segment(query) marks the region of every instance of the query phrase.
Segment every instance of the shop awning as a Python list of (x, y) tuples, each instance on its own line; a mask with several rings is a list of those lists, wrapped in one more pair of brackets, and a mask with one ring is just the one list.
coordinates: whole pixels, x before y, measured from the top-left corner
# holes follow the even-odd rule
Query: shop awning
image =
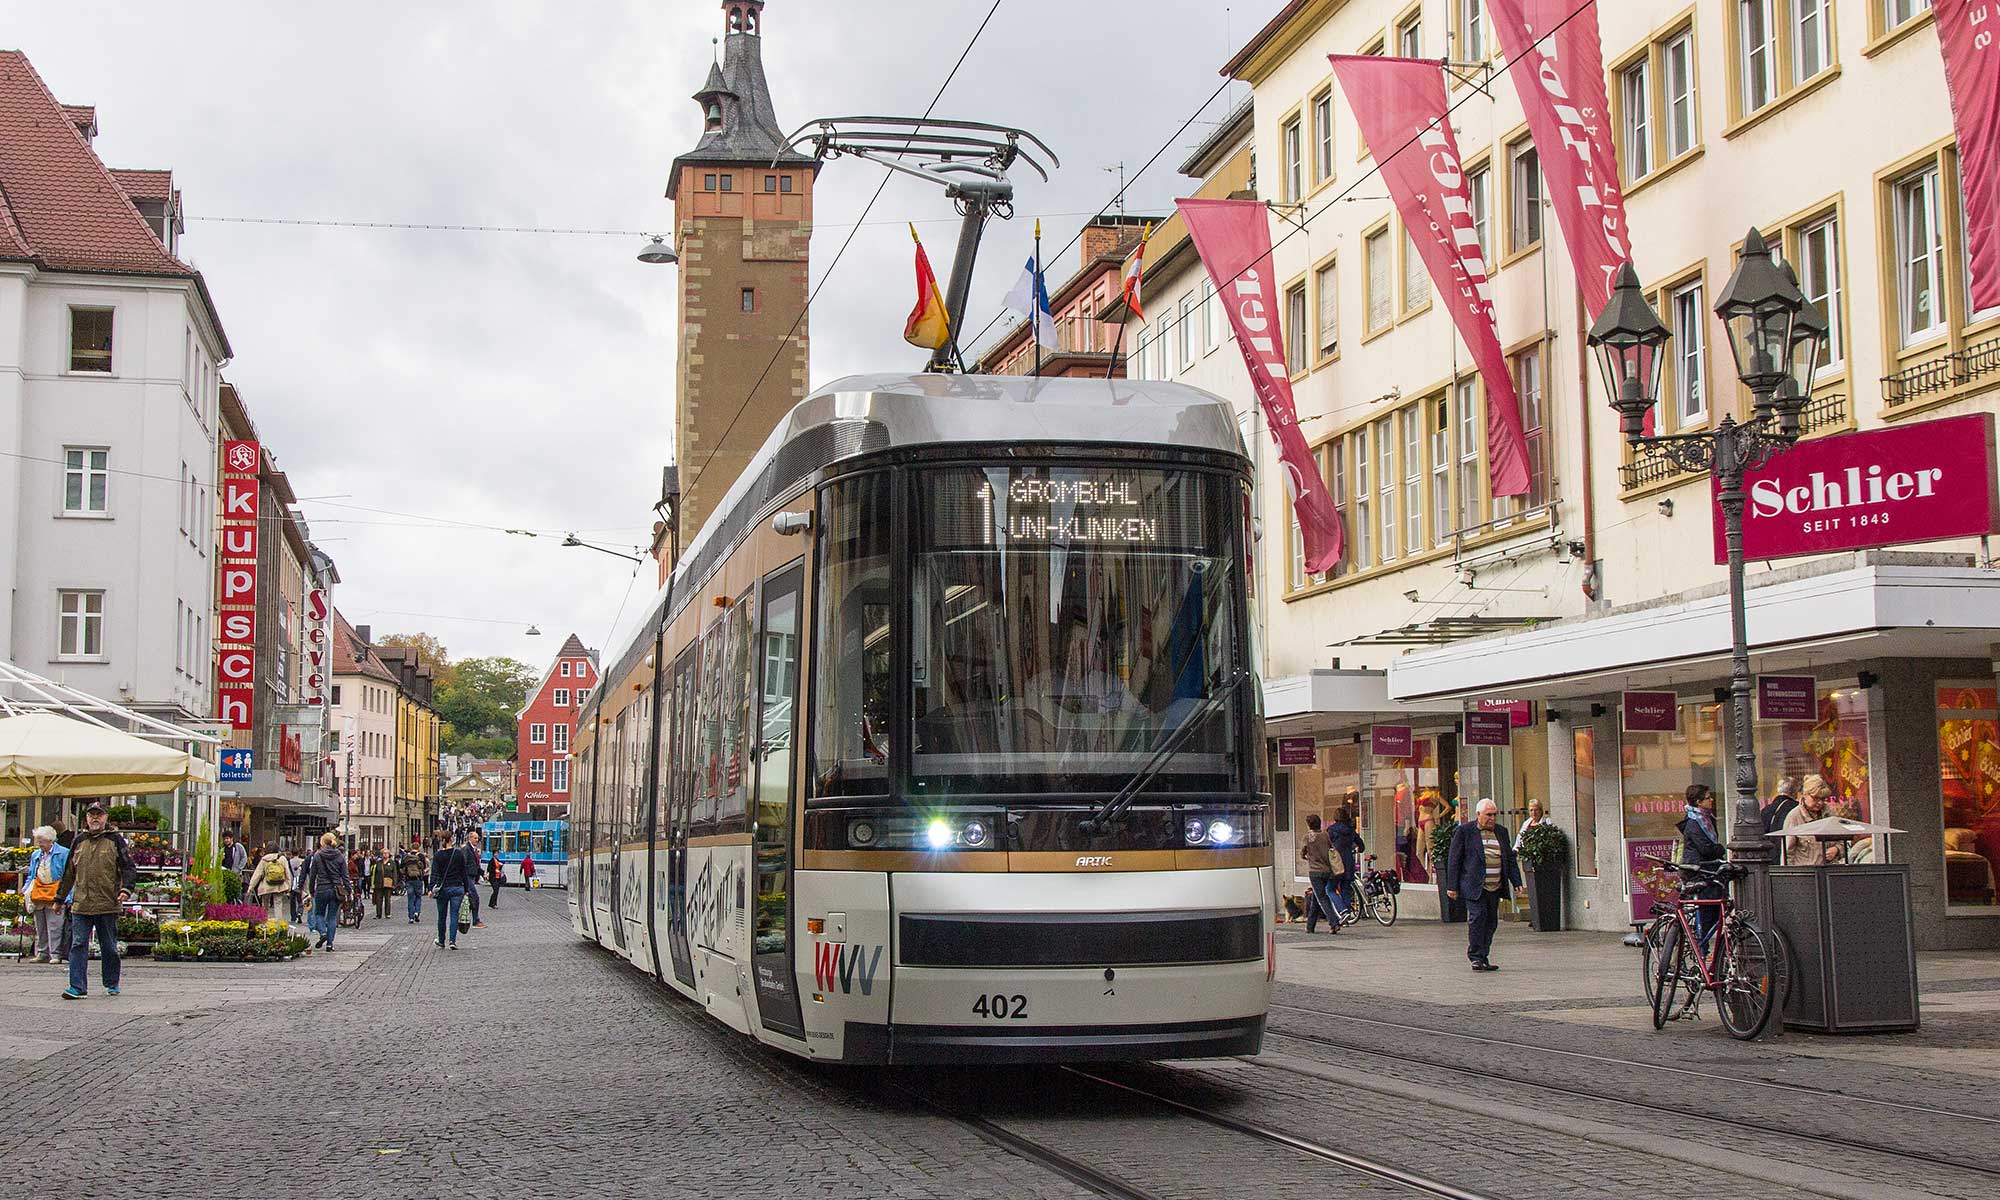
[[(2000, 573), (1968, 565), (1963, 557), (1866, 550), (1753, 574), (1746, 596), (1746, 621), (1755, 670), (1778, 670), (1879, 657), (1987, 657), (2000, 639)], [(1726, 673), (1731, 641), (1727, 588), (1717, 584), (1668, 599), (1411, 652), (1389, 665), (1387, 695), (1394, 704), (1525, 694), (1550, 699), (1713, 679)]]
[(1459, 703), (1402, 703), (1390, 699), (1386, 671), (1340, 669), (1316, 669), (1302, 675), (1266, 680), (1264, 687), (1266, 723), (1272, 733), (1298, 732), (1316, 726), (1349, 727), (1376, 721), (1388, 721), (1425, 713), (1458, 714)]
[(185, 751), (72, 717), (47, 711), (0, 718), (0, 798), (55, 797), (107, 797), (168, 793), (190, 782), (213, 781), (214, 767)]

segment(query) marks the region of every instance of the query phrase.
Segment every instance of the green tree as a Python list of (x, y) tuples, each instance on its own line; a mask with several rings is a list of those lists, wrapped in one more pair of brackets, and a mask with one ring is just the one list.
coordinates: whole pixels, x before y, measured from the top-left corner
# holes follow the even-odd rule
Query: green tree
[(457, 668), (452, 662), (447, 648), (435, 637), (426, 633), (419, 632), (410, 634), (398, 633), (387, 634), (375, 640), (374, 645), (388, 648), (415, 649), (422, 663), (432, 669), (434, 689), (441, 690), (450, 684)]
[(451, 680), (436, 691), (435, 704), (446, 725), (445, 752), (497, 758), (510, 756), (515, 750), (515, 719), (537, 677), (530, 666), (507, 657), (467, 659), (454, 667)]

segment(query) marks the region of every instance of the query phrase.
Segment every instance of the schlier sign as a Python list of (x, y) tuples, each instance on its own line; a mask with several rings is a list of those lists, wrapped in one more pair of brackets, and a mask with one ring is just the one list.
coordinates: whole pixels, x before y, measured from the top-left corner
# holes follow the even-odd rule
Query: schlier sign
[[(1760, 560), (2000, 533), (2000, 494), (1996, 494), (1994, 414), (1980, 413), (1801, 442), (1747, 474), (1744, 532), (1745, 559)], [(1713, 513), (1715, 562), (1727, 561), (1720, 503)]]
[(259, 489), (260, 447), (255, 441), (226, 441), (223, 446), (222, 471), (219, 487), (222, 504), (221, 552), (218, 557), (217, 716), (239, 731), (252, 729), (256, 691), (255, 644), (259, 530)]

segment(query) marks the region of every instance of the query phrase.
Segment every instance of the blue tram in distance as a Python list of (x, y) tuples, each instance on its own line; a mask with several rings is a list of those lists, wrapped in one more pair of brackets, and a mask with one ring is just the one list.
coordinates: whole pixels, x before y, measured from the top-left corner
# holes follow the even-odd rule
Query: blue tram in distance
[(567, 821), (487, 821), (482, 826), (486, 855), (499, 857), (506, 886), (519, 886), (523, 883), (522, 861), (532, 854), (536, 869), (535, 878), (541, 887), (567, 887), (568, 870)]

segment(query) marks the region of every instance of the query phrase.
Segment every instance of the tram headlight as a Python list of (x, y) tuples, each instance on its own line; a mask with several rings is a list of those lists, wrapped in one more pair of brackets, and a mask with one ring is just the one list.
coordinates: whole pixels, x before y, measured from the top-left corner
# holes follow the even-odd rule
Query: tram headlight
[(954, 841), (954, 833), (950, 825), (942, 819), (934, 819), (927, 825), (926, 838), (930, 847), (935, 850), (942, 850), (952, 845)]
[(1207, 825), (1207, 839), (1211, 844), (1220, 845), (1228, 845), (1234, 842), (1237, 836), (1237, 832), (1228, 821), (1216, 820)]
[(965, 847), (976, 848), (983, 846), (986, 842), (988, 837), (988, 828), (982, 820), (974, 819), (965, 824), (960, 834), (960, 838)]
[(857, 820), (850, 823), (848, 830), (848, 839), (850, 844), (858, 848), (865, 848), (873, 846), (878, 838), (877, 830), (873, 822), (866, 820)]
[(1191, 817), (1186, 822), (1184, 832), (1185, 841), (1190, 845), (1198, 845), (1203, 843), (1207, 836), (1207, 823), (1200, 817)]

